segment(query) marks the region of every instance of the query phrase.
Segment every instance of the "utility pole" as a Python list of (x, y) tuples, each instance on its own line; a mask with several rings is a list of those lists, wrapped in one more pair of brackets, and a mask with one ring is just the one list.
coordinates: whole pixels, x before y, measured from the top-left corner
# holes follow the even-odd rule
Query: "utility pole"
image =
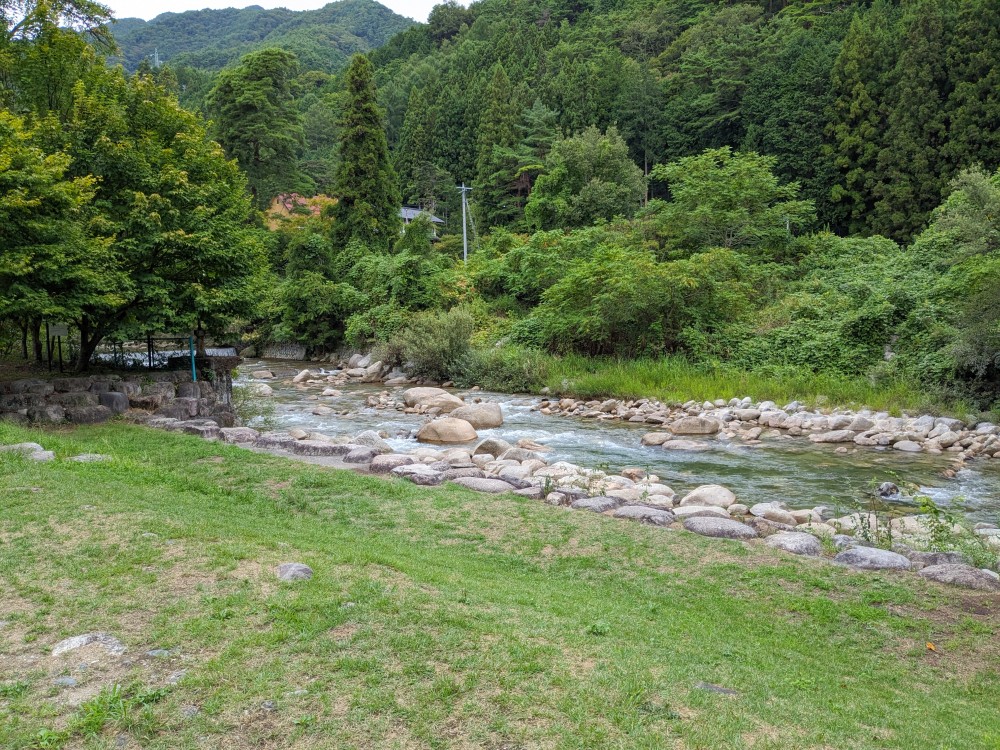
[(462, 216), (463, 256), (463, 262), (467, 265), (468, 253), (467, 222), (466, 216), (467, 214), (467, 193), (471, 191), (472, 187), (466, 187), (464, 183), (458, 188), (462, 194)]

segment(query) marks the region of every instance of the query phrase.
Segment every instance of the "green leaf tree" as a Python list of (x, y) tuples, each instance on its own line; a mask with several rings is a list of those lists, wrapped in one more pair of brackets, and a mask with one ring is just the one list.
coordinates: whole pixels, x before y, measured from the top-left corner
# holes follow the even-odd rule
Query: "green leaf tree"
[(781, 184), (773, 172), (775, 158), (752, 153), (734, 153), (728, 146), (654, 167), (652, 178), (668, 183), (671, 201), (651, 208), (661, 232), (660, 238), (668, 255), (691, 253), (712, 248), (745, 249), (756, 248), (770, 255), (781, 255), (791, 242), (792, 232), (808, 225), (814, 218), (813, 203), (798, 198), (799, 186), (795, 183)]
[(578, 135), (563, 139), (555, 143), (545, 162), (545, 171), (537, 180), (525, 210), (527, 222), (537, 229), (586, 226), (598, 220), (609, 220), (618, 216), (629, 218), (636, 213), (645, 195), (646, 181), (641, 169), (631, 161), (628, 146), (613, 125), (603, 134), (595, 127), (588, 128)]

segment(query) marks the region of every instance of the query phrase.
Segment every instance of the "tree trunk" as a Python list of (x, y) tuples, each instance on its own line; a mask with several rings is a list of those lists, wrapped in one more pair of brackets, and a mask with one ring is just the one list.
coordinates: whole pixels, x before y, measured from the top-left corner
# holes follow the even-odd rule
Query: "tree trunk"
[(85, 315), (80, 322), (80, 333), (81, 337), (79, 357), (76, 363), (76, 371), (81, 372), (86, 371), (89, 367), (91, 359), (96, 349), (103, 337), (103, 333), (99, 329), (92, 334), (89, 319)]
[(41, 319), (36, 319), (31, 322), (31, 328), (34, 357), (37, 363), (43, 363), (43, 352), (41, 336)]
[(29, 358), (28, 347), (28, 330), (29, 326), (27, 321), (22, 321), (18, 323), (21, 330), (21, 353), (22, 359), (26, 360)]

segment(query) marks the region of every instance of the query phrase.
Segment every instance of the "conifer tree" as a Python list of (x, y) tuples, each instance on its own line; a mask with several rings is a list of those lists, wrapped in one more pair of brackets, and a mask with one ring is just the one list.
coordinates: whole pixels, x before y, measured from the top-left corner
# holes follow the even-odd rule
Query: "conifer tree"
[(338, 201), (332, 209), (333, 226), (332, 237), (336, 249), (345, 248), (352, 240), (359, 241), (373, 251), (387, 251), (397, 239), (400, 221), (399, 212), (401, 201), (395, 172), (390, 161), (385, 130), (384, 114), (378, 105), (372, 65), (366, 56), (355, 55), (346, 73), (346, 99), (341, 122), (340, 159), (336, 175), (336, 189)]
[(481, 224), (485, 228), (506, 224), (518, 217), (521, 211), (521, 204), (511, 190), (516, 175), (517, 165), (511, 151), (519, 142), (518, 123), (520, 111), (517, 107), (512, 85), (503, 66), (498, 64), (494, 69), (492, 78), (486, 94), (486, 108), (480, 120), (476, 166), (477, 206)]
[(891, 85), (888, 74), (896, 57), (895, 21), (898, 13), (888, 0), (877, 0), (870, 9), (855, 16), (844, 40), (832, 73), (832, 93), (834, 97), (828, 129), (829, 151), (840, 180), (832, 186), (830, 197), (834, 206), (831, 213), (834, 227), (842, 232), (857, 233), (867, 230), (867, 219), (873, 207), (874, 172), (879, 152), (884, 147), (888, 113), (887, 102)]
[(953, 169), (957, 171), (978, 163), (990, 170), (1000, 167), (1000, 17), (993, 0), (970, 0), (960, 5), (955, 31), (948, 54), (948, 65), (953, 84), (947, 107), (950, 117), (948, 141), (943, 149)]
[(908, 7), (900, 54), (891, 79), (893, 96), (886, 134), (886, 144), (876, 159), (873, 212), (868, 226), (871, 231), (906, 242), (922, 227), (929, 212), (939, 204), (952, 173), (943, 151), (947, 139), (948, 125), (945, 104), (950, 95), (947, 55), (955, 8), (954, 0), (923, 0)]
[(411, 201), (418, 192), (417, 186), (418, 176), (425, 172), (424, 164), (432, 160), (433, 138), (433, 117), (424, 88), (414, 87), (409, 96), (405, 116), (397, 145), (394, 163), (403, 197), (407, 202)]
[(209, 95), (207, 104), (214, 117), (215, 136), (231, 158), (235, 158), (247, 176), (251, 192), (258, 206), (263, 207), (278, 193), (289, 190), (308, 191), (310, 186), (297, 169), (297, 158), (303, 151), (304, 139), (301, 116), (295, 105), (295, 77), (298, 71), (298, 64), (293, 54), (273, 47), (248, 54), (234, 67), (222, 71), (216, 85)]

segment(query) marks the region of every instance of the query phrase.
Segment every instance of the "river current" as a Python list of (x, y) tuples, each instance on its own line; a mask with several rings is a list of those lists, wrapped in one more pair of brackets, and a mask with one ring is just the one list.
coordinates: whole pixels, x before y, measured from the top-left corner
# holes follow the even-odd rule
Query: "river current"
[[(698, 485), (718, 483), (729, 487), (744, 504), (782, 500), (791, 508), (810, 508), (821, 504), (842, 513), (869, 506), (872, 488), (885, 480), (920, 489), (916, 492), (974, 521), (1000, 522), (1000, 459), (974, 459), (951, 480), (942, 474), (955, 458), (951, 454), (929, 455), (851, 446), (849, 454), (836, 454), (834, 445), (816, 445), (801, 437), (770, 438), (752, 446), (738, 440), (709, 440), (710, 450), (698, 452), (674, 451), (640, 445), (642, 435), (655, 430), (655, 426), (569, 417), (543, 415), (531, 409), (537, 398), (478, 391), (470, 396), (500, 403), (506, 423), (498, 428), (478, 431), (481, 438), (495, 436), (513, 442), (527, 437), (551, 448), (547, 461), (565, 460), (586, 467), (616, 472), (626, 467), (642, 467), (672, 487), (679, 496)], [(389, 434), (387, 441), (398, 452), (408, 452), (419, 445), (412, 435), (427, 417), (390, 409), (376, 409), (366, 405), (367, 397), (387, 390), (382, 384), (335, 386), (343, 396), (309, 399), (320, 394), (324, 387), (291, 385), (290, 378), (303, 368), (318, 370), (316, 363), (256, 360), (241, 366), (239, 384), (248, 383), (250, 371), (267, 368), (277, 376), (267, 383), (274, 389), (275, 425), (280, 430), (299, 428), (332, 436), (350, 436), (368, 428)], [(315, 416), (310, 412), (320, 402), (348, 415)], [(915, 512), (917, 500), (905, 497), (894, 504)]]

